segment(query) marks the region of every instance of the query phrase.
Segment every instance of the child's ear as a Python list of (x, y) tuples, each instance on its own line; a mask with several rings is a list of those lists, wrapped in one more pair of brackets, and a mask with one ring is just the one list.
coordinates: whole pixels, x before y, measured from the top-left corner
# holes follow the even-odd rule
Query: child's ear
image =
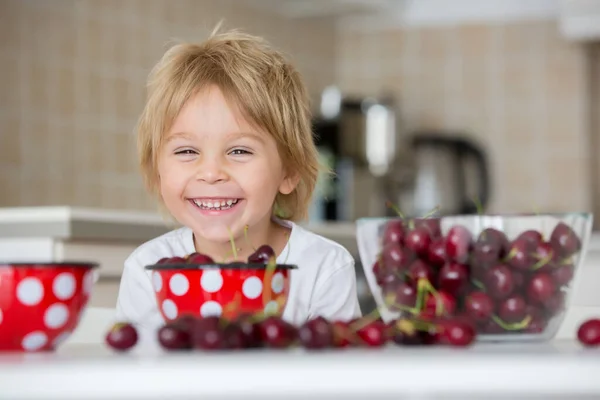
[(294, 188), (295, 189), (299, 182), (300, 178), (299, 174), (292, 174), (294, 175), (289, 175), (284, 178), (279, 187), (279, 192), (284, 195), (287, 195), (293, 192)]

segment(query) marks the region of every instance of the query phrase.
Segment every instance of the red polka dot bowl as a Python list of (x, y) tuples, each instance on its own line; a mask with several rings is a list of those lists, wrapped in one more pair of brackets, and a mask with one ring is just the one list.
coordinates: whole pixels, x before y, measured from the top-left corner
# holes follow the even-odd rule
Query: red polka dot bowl
[(68, 338), (77, 326), (91, 296), (94, 282), (93, 271), (99, 264), (86, 262), (36, 263), (0, 263), (0, 351), (32, 352), (53, 350)]
[(151, 271), (151, 278), (159, 310), (166, 322), (184, 315), (204, 316), (218, 316), (228, 319), (234, 319), (243, 314), (265, 314), (281, 316), (285, 308), (290, 286), (290, 273), (297, 266), (282, 264), (268, 268), (264, 263), (235, 263), (225, 264), (159, 264), (147, 266), (146, 269)]

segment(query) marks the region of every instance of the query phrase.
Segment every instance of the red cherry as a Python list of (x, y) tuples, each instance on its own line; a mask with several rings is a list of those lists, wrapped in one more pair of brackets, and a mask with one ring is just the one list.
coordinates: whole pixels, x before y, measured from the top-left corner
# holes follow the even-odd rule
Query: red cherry
[(429, 235), (432, 239), (436, 239), (442, 237), (441, 230), (441, 222), (440, 218), (416, 218), (413, 220), (415, 228), (423, 228), (428, 231)]
[(453, 346), (464, 347), (471, 345), (474, 341), (476, 337), (476, 331), (473, 325), (461, 320), (452, 320), (446, 321), (442, 324), (442, 341)]
[(573, 264), (568, 264), (566, 265), (562, 265), (554, 269), (550, 273), (552, 277), (558, 286), (565, 286), (570, 283), (574, 276), (574, 268)]
[(445, 241), (443, 238), (439, 238), (432, 241), (429, 246), (428, 252), (426, 258), (430, 265), (437, 267), (441, 267), (446, 261), (445, 245)]
[(271, 258), (275, 257), (275, 253), (272, 247), (268, 245), (262, 245), (253, 253), (248, 257), (248, 263), (253, 263), (268, 264)]
[(197, 265), (206, 264), (214, 264), (214, 260), (209, 256), (204, 254), (198, 253), (192, 253), (187, 259), (187, 263), (190, 264), (199, 264)]
[(580, 343), (588, 347), (591, 347), (600, 345), (600, 319), (593, 318), (595, 319), (590, 319), (582, 323), (578, 329), (577, 333), (577, 337)]
[(559, 222), (551, 234), (550, 241), (553, 247), (560, 256), (568, 257), (578, 252), (581, 248), (581, 243), (580, 239), (570, 226), (563, 222)]
[(385, 226), (383, 234), (383, 242), (384, 246), (390, 244), (394, 244), (402, 246), (404, 242), (405, 233), (403, 221), (398, 219), (395, 219), (388, 222)]
[(394, 310), (401, 311), (405, 307), (414, 307), (416, 303), (417, 292), (414, 286), (408, 283), (404, 282), (399, 282), (395, 285), (392, 285), (384, 291), (384, 295), (388, 300), (394, 303), (389, 307)]
[(135, 346), (138, 340), (138, 334), (136, 328), (132, 324), (124, 322), (114, 324), (112, 328), (108, 332), (105, 338), (106, 343), (115, 350), (123, 352), (128, 350)]
[(529, 241), (537, 245), (539, 243), (543, 241), (543, 236), (539, 231), (533, 230), (526, 230), (517, 236), (516, 240), (521, 241), (519, 240), (524, 240)]
[(508, 323), (516, 323), (522, 321), (526, 316), (526, 302), (521, 296), (517, 295), (512, 295), (501, 302), (499, 309), (499, 317), (504, 321)]
[(537, 247), (537, 243), (525, 237), (521, 237), (514, 240), (510, 245), (507, 257), (507, 263), (513, 268), (521, 270), (530, 270), (532, 266), (534, 266), (537, 260), (534, 257)]
[(408, 232), (404, 240), (405, 244), (405, 247), (409, 249), (414, 253), (418, 255), (423, 256), (427, 254), (431, 241), (431, 237), (429, 231), (423, 227), (419, 227), (421, 228), (416, 228)]
[(468, 288), (469, 280), (469, 270), (466, 265), (457, 263), (446, 263), (440, 270), (438, 276), (438, 288), (458, 298), (462, 292)]
[(408, 281), (416, 285), (419, 279), (427, 279), (430, 283), (434, 283), (435, 273), (433, 268), (421, 260), (417, 259), (411, 263), (407, 270), (406, 275)]
[(465, 227), (461, 225), (456, 225), (450, 229), (446, 237), (446, 254), (449, 259), (458, 263), (464, 264), (468, 260), (470, 247), (471, 246), (472, 236), (471, 232)]
[(494, 303), (490, 297), (485, 293), (481, 291), (474, 291), (469, 294), (466, 298), (465, 303), (465, 310), (468, 316), (474, 320), (478, 322), (484, 322), (488, 320), (494, 311)]
[(436, 295), (431, 294), (427, 296), (424, 309), (429, 314), (433, 316), (438, 315), (437, 311), (439, 307), (440, 316), (447, 316), (452, 315), (456, 312), (457, 303), (456, 299), (451, 295), (443, 291), (438, 291)]
[(509, 296), (514, 291), (514, 281), (512, 272), (506, 265), (500, 264), (492, 267), (486, 272), (484, 282), (487, 293), (493, 298), (497, 300), (501, 300)]
[(527, 287), (527, 295), (529, 300), (543, 305), (555, 294), (556, 290), (556, 286), (550, 275), (544, 272), (538, 272), (532, 276)]
[(379, 320), (370, 323), (365, 326), (358, 329), (356, 333), (363, 343), (369, 347), (380, 347), (386, 344), (388, 339), (387, 334), (387, 325)]
[(400, 271), (406, 268), (409, 264), (414, 258), (414, 255), (404, 248), (400, 247), (400, 245), (394, 243), (390, 243), (384, 247), (381, 254), (381, 258), (383, 266), (386, 271)]

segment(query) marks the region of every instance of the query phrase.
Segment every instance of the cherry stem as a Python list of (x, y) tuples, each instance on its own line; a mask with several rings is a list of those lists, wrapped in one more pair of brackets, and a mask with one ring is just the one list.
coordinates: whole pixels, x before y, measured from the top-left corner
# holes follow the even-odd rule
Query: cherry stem
[(390, 201), (386, 201), (386, 206), (396, 212), (401, 219), (405, 219), (405, 217), (404, 215), (397, 206)]
[(429, 218), (436, 214), (440, 209), (440, 207), (439, 205), (437, 206), (422, 217), (424, 219)]
[(477, 212), (478, 215), (480, 216), (484, 214), (484, 211), (483, 206), (478, 196), (476, 194), (473, 198), (473, 202), (476, 208)]
[(486, 288), (484, 284), (480, 281), (476, 279), (472, 278), (471, 281), (473, 285), (477, 287), (481, 290), (485, 292), (486, 290)]
[(256, 251), (256, 247), (253, 246), (248, 237), (248, 233), (249, 227), (250, 226), (246, 225), (244, 227), (244, 238), (247, 245), (255, 251)]
[(263, 281), (263, 290), (262, 294), (263, 308), (272, 300), (272, 294), (270, 290), (264, 288), (270, 288), (273, 275), (277, 265), (275, 257), (270, 257), (267, 264), (265, 269), (265, 273)]
[(527, 315), (522, 321), (515, 323), (510, 324), (503, 321), (502, 319), (495, 315), (492, 315), (491, 317), (493, 321), (505, 330), (520, 330), (526, 328), (529, 324), (533, 318), (529, 315)]
[(353, 331), (357, 331), (365, 327), (376, 320), (380, 318), (380, 314), (378, 309), (376, 308), (371, 312), (365, 316), (363, 316), (360, 320), (353, 322), (355, 323), (350, 324), (350, 326)]
[(231, 248), (232, 246), (232, 252), (235, 260), (236, 259), (237, 261), (237, 250), (235, 245), (235, 241), (233, 235), (233, 234), (229, 228), (227, 228), (230, 238)]
[(546, 256), (546, 257), (539, 259), (539, 261), (530, 268), (532, 269), (530, 270), (535, 271), (541, 268), (549, 263), (553, 257), (553, 254), (551, 253)]

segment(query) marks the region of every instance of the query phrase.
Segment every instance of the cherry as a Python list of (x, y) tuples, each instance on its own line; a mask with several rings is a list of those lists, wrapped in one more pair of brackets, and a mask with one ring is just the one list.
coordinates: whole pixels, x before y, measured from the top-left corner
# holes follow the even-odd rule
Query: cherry
[(404, 240), (405, 244), (405, 247), (409, 249), (416, 254), (420, 256), (424, 256), (427, 255), (431, 241), (430, 233), (427, 228), (423, 227), (419, 227), (409, 231)]
[(132, 324), (125, 322), (120, 322), (113, 325), (113, 326), (108, 332), (105, 338), (106, 343), (112, 348), (118, 351), (126, 351), (135, 346), (138, 340), (138, 334), (136, 328)]
[(174, 325), (188, 333), (188, 335), (192, 336), (194, 331), (197, 318), (191, 314), (182, 314), (174, 320), (171, 324)]
[(322, 317), (319, 316), (304, 323), (298, 330), (298, 338), (300, 343), (307, 349), (321, 349), (333, 346), (334, 342), (333, 326), (326, 320)]
[(388, 222), (385, 227), (383, 234), (383, 242), (384, 246), (390, 244), (403, 245), (404, 241), (405, 233), (403, 221), (398, 219), (395, 219)]
[(494, 299), (501, 300), (509, 296), (514, 291), (514, 281), (512, 272), (505, 264), (499, 264), (490, 268), (485, 275), (484, 283), (487, 293)]
[(214, 261), (210, 256), (195, 252), (197, 253), (192, 253), (187, 259), (187, 263), (190, 264), (212, 264), (215, 262)]
[(385, 272), (386, 272), (382, 265), (382, 264), (378, 259), (373, 265), (372, 270), (376, 280), (377, 284), (381, 286), (383, 282), (383, 278), (385, 277)]
[(233, 322), (229, 322), (223, 329), (223, 333), (225, 340), (225, 348), (230, 349), (241, 349), (246, 348), (246, 338), (241, 328), (237, 323)]
[(486, 267), (497, 262), (504, 254), (508, 246), (508, 240), (504, 234), (504, 233), (492, 228), (487, 228), (481, 232), (474, 246), (473, 252), (474, 262), (480, 267)]
[(415, 228), (423, 228), (428, 231), (429, 235), (432, 239), (436, 239), (442, 237), (441, 230), (441, 220), (438, 218), (415, 218), (413, 221)]
[(263, 341), (267, 347), (280, 349), (290, 347), (295, 340), (297, 336), (296, 328), (279, 317), (274, 316), (270, 316), (259, 324), (260, 333)]
[(392, 309), (396, 309), (400, 312), (403, 307), (414, 307), (416, 304), (417, 292), (414, 286), (406, 282), (399, 282), (397, 285), (392, 287), (386, 291), (384, 291), (384, 296), (387, 298), (385, 299), (394, 303), (389, 307)]
[(552, 277), (558, 286), (565, 286), (569, 284), (573, 278), (574, 274), (574, 264), (568, 264), (566, 265), (562, 265), (554, 269), (550, 273)]
[(557, 291), (554, 296), (550, 297), (545, 303), (544, 305), (549, 315), (553, 316), (564, 310), (565, 300), (565, 293), (561, 291)]
[(528, 325), (525, 329), (525, 332), (529, 333), (533, 333), (537, 334), (541, 333), (545, 330), (546, 326), (546, 322), (545, 321), (542, 317), (536, 316), (537, 317), (532, 317), (532, 318)]
[(536, 271), (548, 271), (554, 268), (558, 261), (554, 250), (551, 244), (547, 242), (539, 242), (536, 247), (535, 251), (533, 255), (535, 262), (534, 266)]
[(440, 270), (438, 276), (438, 289), (444, 291), (457, 298), (462, 292), (468, 288), (469, 280), (469, 270), (467, 266), (459, 263), (452, 262), (444, 265)]
[(550, 238), (550, 242), (557, 253), (564, 257), (568, 257), (578, 252), (581, 248), (581, 242), (579, 238), (569, 225), (568, 225), (563, 222), (559, 222), (552, 232)]
[(529, 270), (536, 262), (533, 256), (535, 253), (537, 247), (537, 243), (525, 237), (521, 237), (516, 239), (510, 244), (510, 248), (508, 252), (507, 260), (506, 260), (509, 265), (516, 269), (525, 270)]
[(265, 244), (261, 246), (252, 253), (248, 258), (248, 263), (255, 263), (268, 264), (271, 258), (275, 257), (275, 252), (271, 246)]
[(580, 343), (588, 347), (596, 346), (600, 345), (600, 319), (593, 318), (586, 321), (581, 324), (578, 329), (577, 333), (577, 337)]
[(254, 322), (252, 316), (249, 314), (242, 314), (235, 321), (237, 325), (240, 329), (242, 334), (243, 340), (243, 348), (257, 348), (262, 347), (262, 342), (261, 333), (259, 328), (258, 323)]
[(216, 316), (201, 317), (195, 321), (194, 329), (191, 340), (194, 348), (206, 350), (214, 350), (226, 348), (227, 341), (223, 331), (220, 325), (220, 319)]
[(419, 279), (426, 279), (433, 284), (435, 276), (435, 272), (433, 268), (421, 260), (417, 259), (411, 263), (407, 270), (406, 275), (408, 281), (416, 285)]
[(523, 288), (525, 286), (526, 280), (526, 276), (524, 272), (517, 270), (511, 270), (513, 279), (514, 287), (515, 290), (519, 290)]
[(168, 261), (167, 264), (184, 264), (188, 261), (186, 259), (178, 256), (173, 256), (175, 257), (171, 257)]
[(489, 319), (489, 320), (480, 323), (479, 326), (479, 331), (483, 333), (490, 334), (501, 334), (505, 332), (503, 328), (496, 323), (493, 319)]
[(428, 250), (426, 259), (429, 263), (431, 265), (436, 267), (440, 267), (446, 262), (445, 241), (442, 237), (434, 240), (430, 243)]
[(168, 257), (162, 257), (164, 258), (159, 259), (156, 264), (168, 264), (170, 260), (170, 258)]
[(473, 291), (466, 297), (464, 307), (466, 312), (468, 316), (477, 322), (484, 322), (488, 320), (494, 311), (494, 303), (490, 297), (485, 293), (481, 291)]
[(541, 242), (543, 241), (543, 236), (539, 231), (533, 230), (526, 230), (517, 236), (516, 240), (520, 241), (521, 240), (529, 241), (536, 245)]
[(538, 272), (532, 276), (528, 284), (527, 289), (527, 295), (529, 300), (543, 305), (555, 294), (556, 290), (556, 286), (554, 282), (549, 274), (544, 272)]
[(369, 347), (380, 347), (386, 344), (388, 339), (387, 332), (387, 325), (379, 320), (371, 322), (357, 330), (356, 335), (361, 339), (363, 343)]
[(431, 294), (427, 296), (424, 309), (429, 314), (433, 315), (437, 315), (438, 306), (440, 311), (439, 316), (445, 316), (452, 315), (456, 312), (457, 304), (456, 299), (451, 295), (443, 291), (438, 291), (435, 295)]
[(158, 341), (163, 348), (167, 350), (182, 350), (191, 348), (191, 343), (190, 332), (186, 330), (182, 325), (175, 323), (171, 323), (163, 326), (159, 329), (157, 334), (158, 338)]
[(516, 295), (512, 295), (507, 298), (503, 300), (499, 307), (499, 317), (505, 322), (510, 323), (514, 323), (522, 321), (526, 316), (526, 307), (527, 305), (525, 301), (522, 296)]
[(458, 263), (464, 264), (468, 260), (470, 247), (471, 247), (472, 235), (470, 231), (465, 227), (461, 225), (456, 225), (450, 229), (446, 237), (446, 254), (449, 259)]
[(342, 348), (347, 347), (351, 345), (351, 337), (353, 336), (353, 332), (350, 326), (350, 322), (342, 321), (335, 321), (333, 324), (333, 346), (337, 348)]
[(386, 271), (400, 271), (406, 268), (409, 264), (414, 258), (414, 255), (404, 248), (400, 247), (400, 245), (394, 243), (390, 243), (384, 247), (381, 254), (383, 265)]
[(453, 346), (464, 347), (471, 345), (474, 341), (476, 337), (476, 331), (474, 325), (462, 320), (448, 320), (450, 321), (445, 321), (441, 324), (442, 332), (442, 341)]

